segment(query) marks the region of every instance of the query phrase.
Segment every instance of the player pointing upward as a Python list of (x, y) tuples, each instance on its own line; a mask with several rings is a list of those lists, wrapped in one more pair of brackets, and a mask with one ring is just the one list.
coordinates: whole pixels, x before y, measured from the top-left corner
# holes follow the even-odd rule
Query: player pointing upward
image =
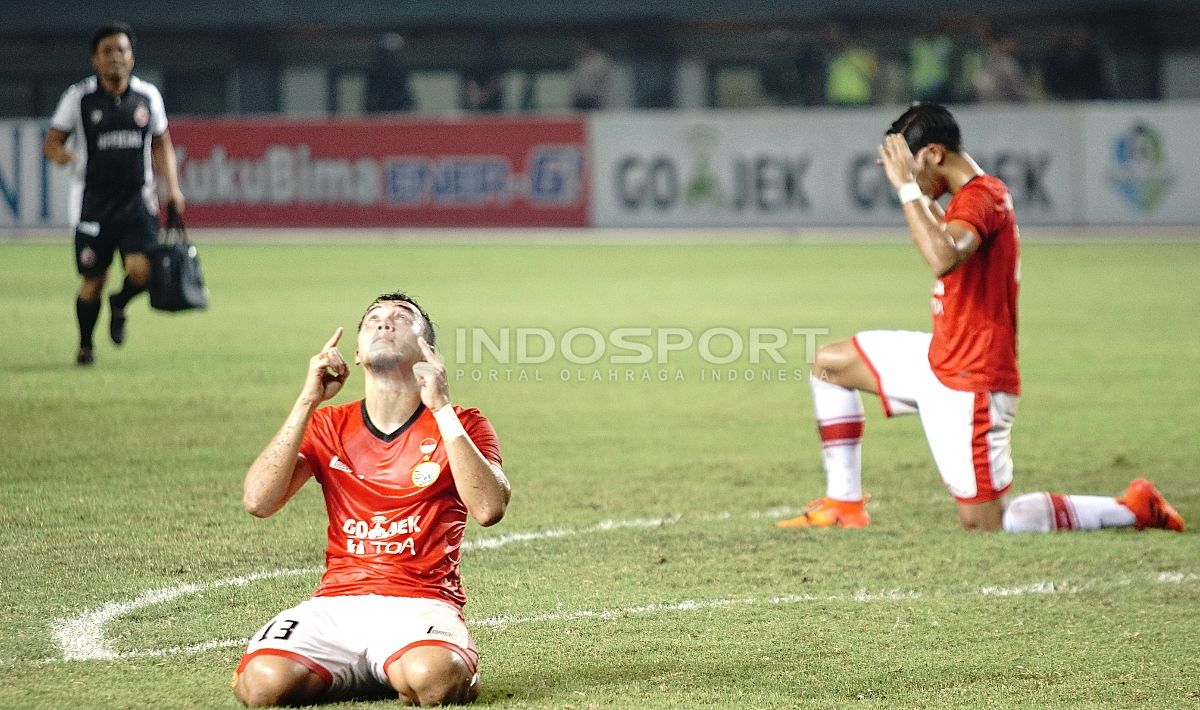
[[(878, 394), (887, 417), (918, 413), (942, 480), (956, 500), (959, 520), (966, 529), (1025, 531), (1122, 526), (1182, 528), (1183, 522), (1151, 483), (1141, 478), (1131, 483), (1124, 498), (1031, 494), (1018, 498), (1006, 513), (1001, 499), (1012, 483), (1011, 431), (1021, 388), (1017, 359), (1017, 308), (1020, 273), (1019, 240), (1011, 196), (1002, 181), (984, 173), (963, 149), (959, 127), (948, 110), (934, 103), (913, 104), (889, 129), (878, 153), (888, 180), (897, 190), (914, 245), (936, 278), (932, 293), (933, 332), (869, 331), (819, 348), (810, 378), (827, 476), (826, 496), (812, 502), (801, 516), (778, 523), (780, 527), (864, 527), (869, 524), (861, 485), (860, 454), (864, 412), (859, 390)], [(945, 211), (934, 200), (948, 193), (952, 196)]]
[(248, 512), (261, 518), (274, 514), (312, 477), (321, 485), (329, 518), (326, 569), (315, 597), (277, 615), (253, 636), (234, 678), (234, 694), (246, 706), (305, 704), (346, 696), (393, 691), (405, 702), (423, 705), (470, 702), (478, 696), (477, 654), (461, 613), (466, 600), (459, 574), (459, 558), (468, 512), (480, 525), (492, 525), (503, 517), (510, 496), (494, 429), (478, 411), (450, 405), (445, 368), (433, 348), (435, 333), (427, 314), (404, 293), (390, 293), (375, 299), (359, 325), (355, 357), (365, 376), (365, 399), (347, 404), (316, 408), (339, 392), (350, 371), (337, 348), (343, 330), (339, 328), (310, 362), (302, 391), (282, 427), (245, 474), (243, 503)]

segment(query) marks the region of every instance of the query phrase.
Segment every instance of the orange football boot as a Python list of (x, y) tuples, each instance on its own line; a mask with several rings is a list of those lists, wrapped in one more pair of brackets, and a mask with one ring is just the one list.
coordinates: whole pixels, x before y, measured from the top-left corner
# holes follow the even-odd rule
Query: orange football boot
[(1181, 515), (1174, 509), (1151, 481), (1143, 478), (1137, 478), (1130, 483), (1123, 497), (1117, 499), (1136, 515), (1136, 529), (1157, 528), (1182, 532), (1184, 528), (1184, 521)]
[(775, 526), (782, 528), (822, 527), (864, 528), (870, 524), (870, 518), (865, 508), (865, 499), (857, 501), (841, 501), (829, 498), (818, 498), (809, 503), (800, 516), (790, 519), (778, 521)]

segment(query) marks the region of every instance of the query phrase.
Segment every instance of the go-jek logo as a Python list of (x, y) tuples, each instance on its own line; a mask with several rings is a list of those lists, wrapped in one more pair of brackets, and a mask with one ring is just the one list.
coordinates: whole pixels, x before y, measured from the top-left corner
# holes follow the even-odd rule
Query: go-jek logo
[(618, 205), (627, 212), (664, 214), (674, 211), (711, 214), (742, 213), (770, 215), (809, 211), (811, 205), (804, 183), (812, 160), (811, 156), (764, 144), (758, 148), (728, 147), (719, 127), (699, 124), (685, 127), (680, 140), (687, 148), (677, 150), (663, 149), (635, 150), (617, 157), (614, 166), (614, 186)]
[[(344, 521), (341, 531), (347, 535), (346, 543), (347, 551), (353, 554), (399, 554), (406, 551), (415, 556), (415, 544), (412, 536), (421, 532), (420, 516), (410, 516), (390, 521), (384, 515), (374, 515), (367, 521), (349, 518)], [(409, 536), (402, 540), (393, 539), (402, 536)]]
[(1158, 207), (1170, 191), (1175, 177), (1166, 159), (1166, 151), (1162, 135), (1147, 123), (1139, 122), (1117, 138), (1113, 146), (1115, 166), (1109, 175), (1109, 179), (1124, 199), (1140, 211), (1151, 211)]

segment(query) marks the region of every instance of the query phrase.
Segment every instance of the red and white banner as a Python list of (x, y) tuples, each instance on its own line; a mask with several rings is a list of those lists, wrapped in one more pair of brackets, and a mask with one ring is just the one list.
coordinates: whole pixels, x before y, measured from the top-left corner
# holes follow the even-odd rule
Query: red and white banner
[(380, 119), (338, 120), (173, 119), (169, 127), (179, 160), (181, 188), (187, 198), (188, 226), (340, 227), (511, 226), (583, 227), (588, 222), (588, 201), (585, 123), (577, 118), (550, 119), (489, 117), (485, 118), (426, 120)]

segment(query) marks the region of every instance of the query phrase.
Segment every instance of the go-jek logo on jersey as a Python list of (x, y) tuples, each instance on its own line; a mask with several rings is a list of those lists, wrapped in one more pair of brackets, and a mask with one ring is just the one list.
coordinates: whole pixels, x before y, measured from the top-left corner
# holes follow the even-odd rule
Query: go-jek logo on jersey
[(1165, 199), (1176, 178), (1167, 162), (1165, 145), (1161, 134), (1147, 123), (1139, 122), (1117, 138), (1113, 146), (1115, 166), (1109, 175), (1109, 179), (1124, 199), (1140, 211), (1152, 211)]
[[(384, 515), (374, 515), (367, 521), (347, 518), (342, 525), (342, 530), (347, 536), (347, 552), (354, 554), (399, 554), (406, 551), (412, 555), (416, 554), (414, 541), (412, 536), (421, 532), (420, 516), (410, 516), (390, 521)], [(394, 539), (402, 536), (408, 536), (401, 540)]]

